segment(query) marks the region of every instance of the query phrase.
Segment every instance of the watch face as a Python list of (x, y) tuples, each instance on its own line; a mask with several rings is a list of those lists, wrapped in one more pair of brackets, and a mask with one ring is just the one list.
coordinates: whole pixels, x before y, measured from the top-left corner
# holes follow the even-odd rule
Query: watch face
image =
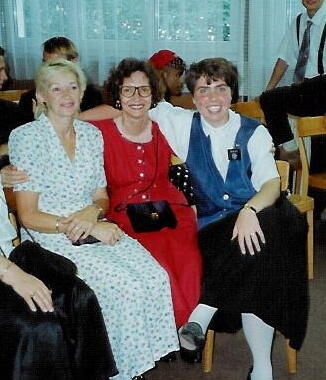
[(231, 148), (233, 149), (228, 149), (228, 159), (231, 161), (237, 160), (241, 160), (241, 150), (238, 148)]

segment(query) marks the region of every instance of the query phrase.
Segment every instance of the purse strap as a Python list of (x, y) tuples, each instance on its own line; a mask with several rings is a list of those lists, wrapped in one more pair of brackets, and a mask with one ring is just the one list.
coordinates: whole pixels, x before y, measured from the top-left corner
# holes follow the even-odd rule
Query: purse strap
[(159, 143), (159, 136), (158, 129), (153, 127), (154, 131), (153, 137), (154, 139), (154, 146), (155, 162), (155, 166), (154, 175), (152, 179), (148, 185), (144, 188), (136, 191), (132, 193), (128, 196), (121, 202), (117, 205), (115, 206), (114, 210), (118, 212), (125, 210), (129, 201), (135, 196), (143, 193), (152, 187), (156, 179), (158, 172), (158, 155), (159, 149), (158, 151)]

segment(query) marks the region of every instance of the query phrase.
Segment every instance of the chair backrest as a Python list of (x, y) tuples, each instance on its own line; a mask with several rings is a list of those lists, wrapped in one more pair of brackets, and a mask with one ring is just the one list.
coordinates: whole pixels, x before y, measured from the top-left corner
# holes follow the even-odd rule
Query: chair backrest
[(322, 135), (326, 135), (326, 116), (318, 116), (314, 117), (301, 117), (295, 118), (300, 156), (302, 166), (302, 170), (299, 177), (300, 179), (300, 186), (295, 186), (300, 189), (299, 192), (302, 195), (307, 195), (308, 191), (309, 181), (309, 160), (307, 151), (304, 142), (304, 138), (307, 137)]
[(23, 93), (29, 91), (26, 89), (22, 89), (24, 90), (14, 90), (0, 91), (0, 99), (17, 102), (19, 101), (21, 96)]
[(280, 160), (276, 160), (276, 163), (279, 175), (280, 175), (281, 191), (284, 191), (288, 189), (289, 181), (289, 169), (290, 167), (288, 162), (286, 161)]
[(264, 114), (262, 110), (258, 101), (254, 100), (246, 102), (238, 102), (232, 105), (231, 108), (236, 112), (242, 115), (256, 119), (263, 123), (265, 121)]

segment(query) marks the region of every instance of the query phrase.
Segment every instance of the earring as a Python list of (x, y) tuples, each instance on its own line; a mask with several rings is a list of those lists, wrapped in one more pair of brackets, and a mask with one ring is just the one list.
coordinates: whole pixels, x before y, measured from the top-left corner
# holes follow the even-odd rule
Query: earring
[(117, 100), (115, 104), (115, 108), (121, 110), (122, 106), (121, 108), (121, 104), (120, 100)]
[(151, 108), (155, 108), (157, 105), (157, 103), (156, 102), (152, 102), (151, 107)]

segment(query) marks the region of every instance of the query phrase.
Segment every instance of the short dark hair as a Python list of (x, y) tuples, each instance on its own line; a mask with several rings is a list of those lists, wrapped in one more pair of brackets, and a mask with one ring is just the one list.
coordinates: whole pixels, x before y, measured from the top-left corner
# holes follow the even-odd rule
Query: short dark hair
[(220, 79), (223, 79), (226, 83), (231, 89), (232, 97), (232, 102), (237, 101), (238, 93), (238, 72), (236, 66), (229, 61), (224, 58), (210, 58), (199, 61), (201, 62), (191, 64), (189, 68), (186, 73), (185, 80), (187, 86), (192, 95), (194, 95), (195, 86), (198, 79), (203, 76), (207, 78), (207, 82), (208, 84), (212, 81)]
[(107, 88), (109, 97), (109, 104), (115, 108), (117, 108), (117, 101), (120, 100), (120, 86), (122, 85), (125, 78), (129, 78), (134, 72), (139, 71), (144, 73), (148, 78), (152, 93), (152, 107), (156, 104), (161, 100), (161, 96), (159, 88), (159, 82), (157, 76), (154, 71), (151, 65), (147, 61), (143, 60), (139, 60), (135, 58), (125, 58), (115, 67), (113, 67), (110, 71)]
[(72, 60), (78, 58), (79, 55), (76, 47), (74, 43), (69, 39), (65, 37), (61, 36), (56, 36), (46, 40), (43, 44), (43, 52), (45, 52), (49, 54), (59, 54), (66, 57), (67, 60)]
[(181, 76), (184, 74), (186, 67), (186, 65), (182, 58), (181, 58), (177, 56), (175, 59), (174, 59), (163, 68), (163, 70), (167, 68), (171, 67), (177, 70), (178, 71), (180, 76)]
[(0, 56), (4, 56), (5, 55), (5, 51), (0, 45)]

